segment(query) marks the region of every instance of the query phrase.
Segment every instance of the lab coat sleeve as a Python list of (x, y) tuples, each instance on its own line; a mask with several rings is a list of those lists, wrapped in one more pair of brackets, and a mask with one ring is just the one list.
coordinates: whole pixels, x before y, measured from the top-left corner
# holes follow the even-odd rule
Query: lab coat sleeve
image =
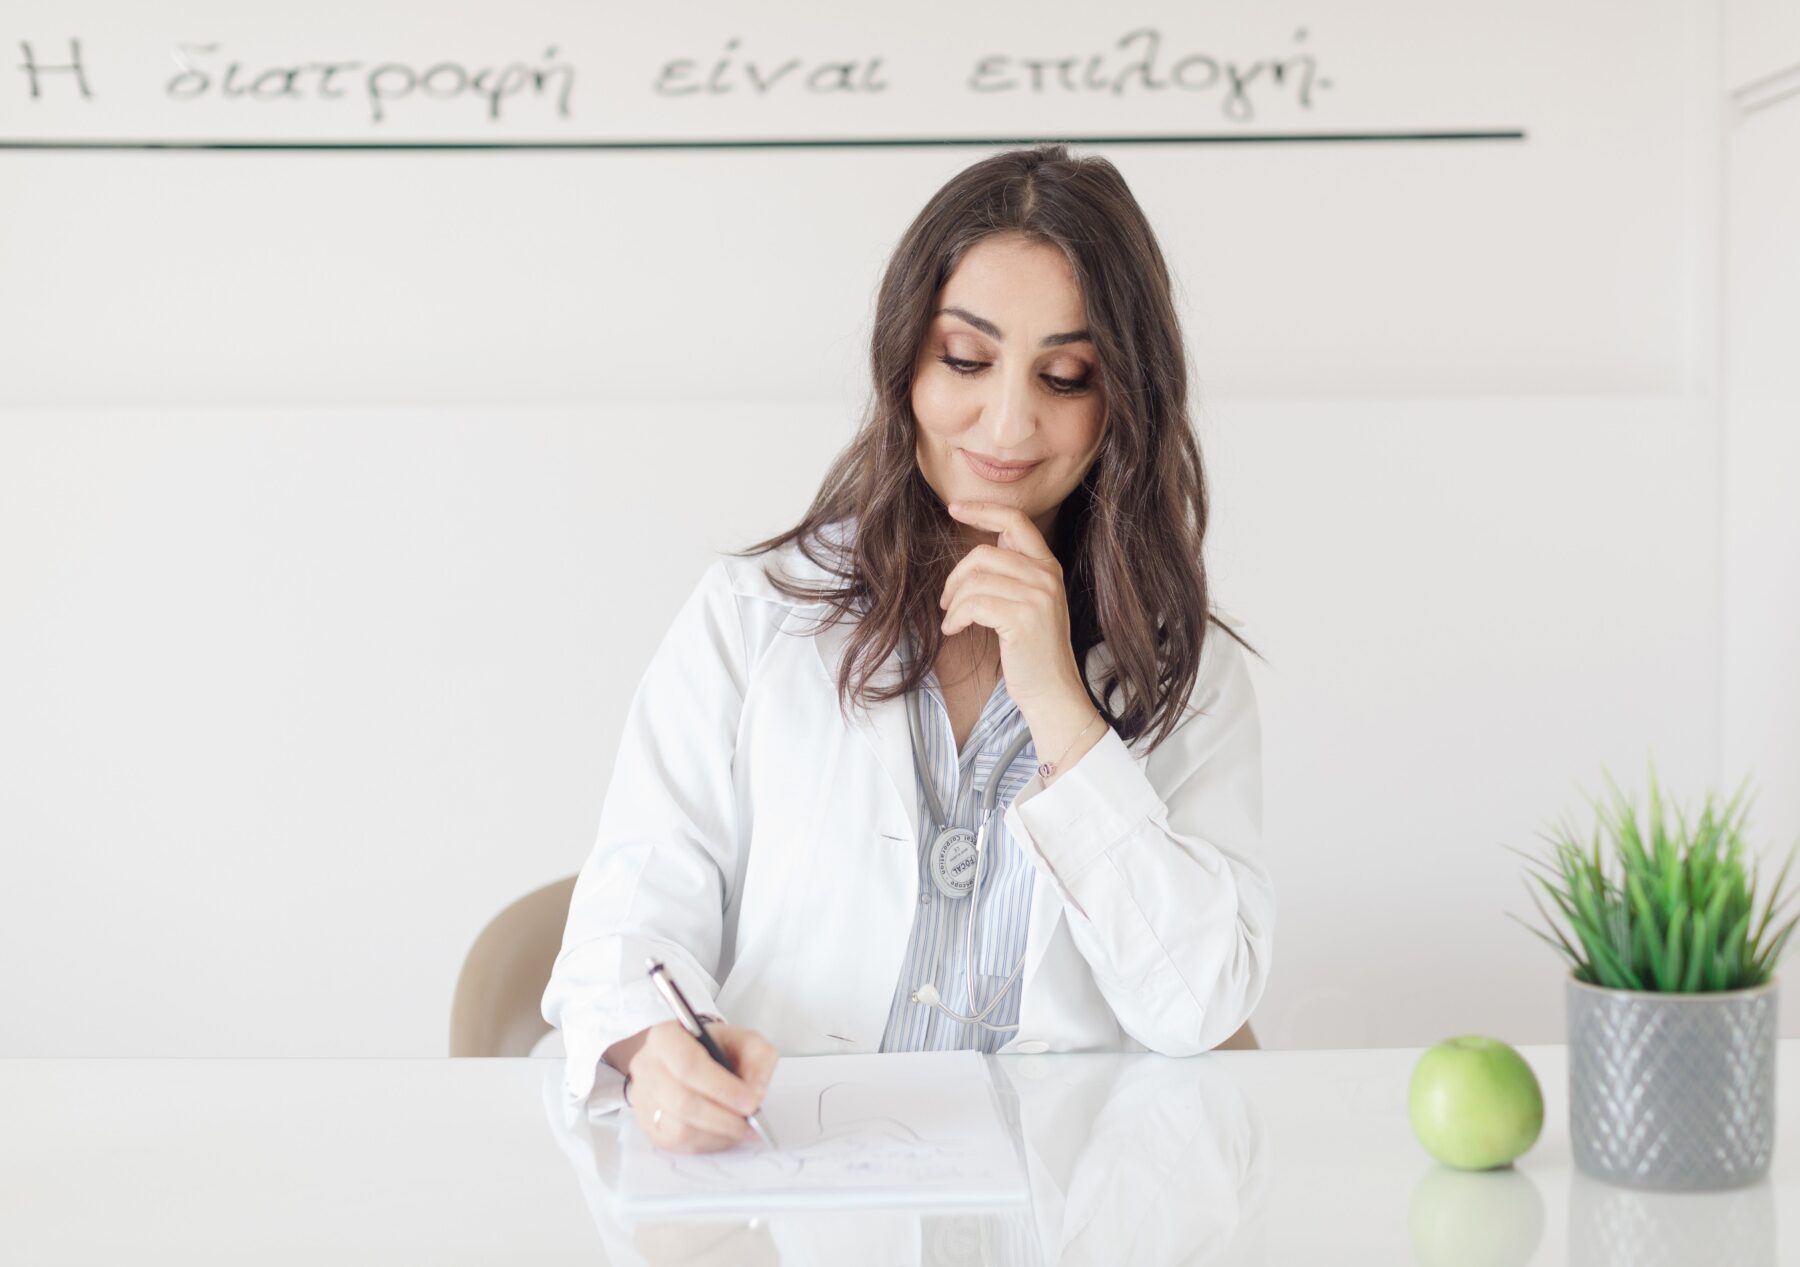
[(1247, 662), (1237, 641), (1215, 627), (1204, 645), (1203, 661), (1183, 719), (1167, 740), (1141, 759), (1110, 727), (1097, 743), (1047, 787), (1034, 774), (1005, 813), (1010, 836), (1052, 881), (1062, 900), (1070, 933), (1122, 1029), (1153, 1051), (1176, 1056), (1210, 1051), (1247, 1021), (1264, 991), (1270, 967), (1275, 911), (1273, 885), (1261, 848), (1261, 724)]
[(627, 713), (593, 848), (577, 876), (564, 935), (542, 1002), (543, 1017), (561, 1031), (566, 1054), (563, 1089), (571, 1102), (587, 1100), (591, 1115), (621, 1107), (623, 1076), (601, 1058), (610, 1044), (672, 1017), (646, 975), (646, 956), (660, 958), (697, 1012), (715, 1013), (728, 878), (736, 874), (737, 828), (732, 766), (747, 667), (743, 630), (725, 561), (715, 562), (679, 611), (644, 672)]

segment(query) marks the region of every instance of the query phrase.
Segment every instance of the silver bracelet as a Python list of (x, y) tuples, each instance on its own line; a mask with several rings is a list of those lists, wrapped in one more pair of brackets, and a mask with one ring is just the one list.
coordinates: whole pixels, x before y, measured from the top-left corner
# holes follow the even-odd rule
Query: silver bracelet
[(1087, 724), (1070, 743), (1056, 762), (1044, 762), (1039, 764), (1037, 771), (1041, 779), (1047, 784), (1055, 774), (1060, 763), (1068, 754), (1093, 727), (1097, 723), (1103, 720), (1102, 715), (1096, 712), (1094, 719)]

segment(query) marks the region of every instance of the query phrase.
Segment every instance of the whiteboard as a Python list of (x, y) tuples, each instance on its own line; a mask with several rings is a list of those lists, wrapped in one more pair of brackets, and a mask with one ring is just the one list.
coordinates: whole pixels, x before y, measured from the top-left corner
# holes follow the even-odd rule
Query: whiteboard
[(0, 26), (15, 55), (0, 113), (0, 137), (12, 145), (508, 145), (655, 148), (1029, 143), (1041, 139), (1150, 144), (1524, 140), (1533, 105), (1530, 44), (1505, 38), (1516, 25), (1494, 6), (1388, 3), (1347, 15), (1313, 4), (1217, 3), (1201, 7), (1158, 0), (1122, 10), (1087, 6), (955, 5), (942, 0), (854, 12), (827, 4), (618, 6), (548, 0), (460, 5), (451, 21), (440, 4), (326, 0), (282, 13), (207, 0), (170, 3), (22, 0)]

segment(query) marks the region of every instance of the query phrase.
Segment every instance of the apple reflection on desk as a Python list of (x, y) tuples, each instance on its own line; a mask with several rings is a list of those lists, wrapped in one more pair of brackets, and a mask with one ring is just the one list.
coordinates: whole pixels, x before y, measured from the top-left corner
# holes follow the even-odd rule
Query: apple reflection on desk
[(1203, 1056), (1180, 1059), (1150, 1054), (1093, 1054), (985, 1056), (1001, 1113), (1029, 1176), (1030, 1204), (954, 1211), (834, 1208), (815, 1212), (782, 1211), (752, 1218), (625, 1221), (615, 1211), (620, 1114), (593, 1121), (568, 1119), (553, 1079), (546, 1083), (546, 1116), (572, 1165), (613, 1267), (756, 1267), (767, 1264), (896, 1267), (989, 1264), (1013, 1267), (1149, 1264), (1231, 1265), (1264, 1261), (1263, 1220), (1271, 1166), (1264, 1132), (1251, 1103), (1220, 1062)]

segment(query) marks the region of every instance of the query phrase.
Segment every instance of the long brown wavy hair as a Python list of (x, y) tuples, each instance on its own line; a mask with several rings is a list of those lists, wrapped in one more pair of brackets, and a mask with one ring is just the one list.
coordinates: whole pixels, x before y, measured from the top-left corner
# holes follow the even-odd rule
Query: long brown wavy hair
[[(914, 370), (939, 292), (970, 248), (991, 235), (1015, 234), (1060, 248), (1078, 280), (1106, 394), (1101, 449), (1083, 480), (1058, 509), (1051, 547), (1063, 567), (1073, 651), (1091, 701), (1127, 742), (1152, 731), (1151, 748), (1175, 730), (1196, 679), (1209, 623), (1256, 651), (1211, 611), (1202, 547), (1208, 516), (1204, 470), (1188, 413), (1186, 357), (1168, 269), (1150, 225), (1117, 169), (1103, 157), (1074, 155), (1057, 143), (996, 153), (958, 172), (921, 210), (897, 245), (882, 279), (871, 341), (873, 397), (857, 434), (830, 467), (808, 511), (794, 528), (733, 553), (740, 557), (763, 554), (791, 543), (836, 582), (811, 587), (777, 575), (770, 579), (788, 597), (829, 605), (822, 627), (856, 615), (837, 682), (840, 707), (886, 700), (919, 686), (942, 647), (940, 594), (948, 573), (967, 551), (960, 528), (919, 470), (911, 398)], [(904, 639), (921, 652), (889, 688), (870, 681)], [(1088, 679), (1087, 651), (1103, 641), (1113, 663), (1098, 690)]]

